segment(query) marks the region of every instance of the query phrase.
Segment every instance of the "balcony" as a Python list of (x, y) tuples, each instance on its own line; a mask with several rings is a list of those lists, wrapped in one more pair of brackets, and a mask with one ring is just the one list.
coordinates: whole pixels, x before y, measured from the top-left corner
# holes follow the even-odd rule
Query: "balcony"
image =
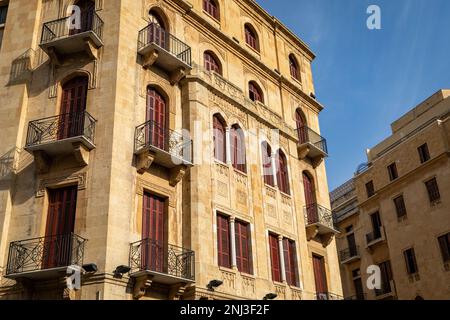
[(25, 150), (34, 154), (37, 167), (40, 173), (48, 172), (53, 157), (64, 155), (73, 154), (80, 166), (88, 165), (89, 151), (95, 148), (94, 142), (95, 128), (96, 121), (88, 112), (84, 112), (65, 114), (32, 121), (29, 123)]
[(147, 69), (154, 65), (168, 72), (170, 76), (170, 80), (172, 84), (178, 83), (186, 74), (186, 72), (192, 68), (191, 48), (186, 44), (165, 30), (155, 23), (151, 23), (139, 32), (138, 39), (138, 52), (143, 58), (143, 67)]
[(381, 286), (381, 289), (375, 289), (375, 295), (377, 300), (391, 300), (395, 298), (395, 284), (393, 280), (391, 280), (387, 282), (383, 282)]
[(325, 138), (324, 138), (314, 131), (306, 126), (304, 126), (297, 129), (298, 136), (299, 140), (297, 148), (300, 159), (311, 158), (314, 168), (318, 166), (324, 158), (328, 156), (327, 142)]
[(304, 211), (305, 221), (308, 241), (318, 236), (320, 237), (324, 243), (328, 243), (334, 235), (338, 233), (334, 226), (333, 216), (330, 210), (317, 204), (312, 204), (314, 205), (305, 206)]
[(66, 235), (52, 236), (12, 242), (10, 245), (7, 268), (5, 277), (11, 279), (26, 279), (37, 280), (54, 278), (66, 275), (66, 270), (68, 266), (76, 265), (81, 267), (83, 265), (84, 249), (86, 240), (72, 233)]
[(341, 296), (333, 293), (327, 292), (319, 292), (315, 293), (315, 300), (343, 300), (345, 299)]
[(346, 264), (350, 263), (354, 261), (360, 260), (360, 251), (359, 246), (353, 246), (355, 247), (350, 247), (346, 249), (340, 251), (339, 253), (341, 264)]
[(370, 249), (374, 246), (385, 241), (386, 240), (384, 227), (380, 226), (379, 228), (374, 230), (366, 235), (366, 248)]
[(131, 244), (130, 253), (130, 276), (136, 279), (134, 291), (134, 297), (137, 299), (145, 295), (146, 290), (151, 286), (153, 282), (169, 286), (176, 289), (178, 292), (187, 285), (195, 282), (195, 255), (194, 251), (168, 244), (166, 244), (150, 239), (145, 239)]
[(187, 168), (192, 166), (193, 156), (193, 144), (188, 134), (181, 134), (169, 129), (162, 127), (153, 121), (149, 121), (136, 128), (135, 135), (135, 139), (134, 152), (137, 157), (137, 171), (141, 174), (147, 171), (154, 162), (166, 168), (170, 169), (170, 181), (171, 185), (176, 185), (182, 178)]
[(103, 34), (103, 27), (104, 23), (96, 13), (92, 13), (87, 16), (81, 16), (81, 25), (77, 29), (72, 17), (63, 18), (45, 23), (43, 27), (40, 46), (49, 56), (54, 63), (61, 64), (64, 57), (77, 53), (85, 53), (92, 59), (98, 59), (98, 49), (103, 46), (102, 38)]

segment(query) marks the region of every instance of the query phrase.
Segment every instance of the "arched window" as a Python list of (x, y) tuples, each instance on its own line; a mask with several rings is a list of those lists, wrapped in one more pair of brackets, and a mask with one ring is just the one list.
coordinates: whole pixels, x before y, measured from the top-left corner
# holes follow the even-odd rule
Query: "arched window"
[(93, 26), (93, 22), (95, 11), (95, 2), (91, 0), (80, 0), (75, 3), (75, 5), (79, 7), (81, 12), (80, 21), (80, 27), (79, 29), (75, 28), (71, 28), (70, 31), (70, 35), (76, 34), (92, 30)]
[(207, 71), (213, 71), (221, 75), (222, 75), (221, 65), (216, 57), (212, 52), (208, 51), (207, 50), (204, 54), (204, 66)]
[(297, 60), (293, 54), (292, 53), (289, 57), (290, 73), (293, 78), (299, 81), (301, 81), (300, 70)]
[(220, 15), (219, 6), (215, 0), (203, 0), (203, 7), (204, 11), (208, 13), (210, 15), (217, 20), (220, 20)]
[(246, 164), (245, 136), (242, 129), (237, 125), (232, 125), (230, 134), (231, 140), (231, 158), (232, 164), (235, 169), (245, 173), (247, 172)]
[(215, 159), (225, 163), (227, 159), (226, 158), (226, 132), (225, 125), (222, 119), (218, 115), (214, 115), (213, 118), (213, 128), (214, 150), (214, 155)]
[(316, 197), (315, 186), (313, 178), (311, 177), (309, 173), (305, 172), (304, 171), (302, 175), (303, 177), (303, 182), (305, 199), (305, 203), (308, 221), (310, 224), (319, 222), (316, 201)]
[(147, 29), (148, 30), (147, 39), (147, 43), (154, 43), (163, 48), (170, 49), (168, 48), (169, 44), (168, 34), (166, 31), (166, 26), (164, 22), (156, 11), (156, 10), (152, 9), (149, 13), (149, 25)]
[(276, 164), (277, 166), (277, 179), (279, 190), (286, 194), (290, 194), (290, 189), (288, 172), (287, 159), (285, 155), (281, 149), (277, 152)]
[(249, 84), (249, 98), (253, 101), (258, 101), (262, 103), (264, 103), (264, 101), (262, 91), (256, 82), (252, 81), (250, 81)]
[(147, 130), (146, 135), (147, 143), (154, 146), (166, 151), (166, 145), (168, 142), (166, 138), (166, 130), (167, 116), (166, 101), (164, 97), (154, 88), (149, 86), (147, 89), (147, 103), (146, 122), (148, 122)]
[(149, 24), (154, 24), (164, 29), (166, 29), (166, 27), (163, 21), (158, 13), (155, 9), (151, 9), (149, 12)]
[(297, 109), (295, 114), (295, 118), (297, 131), (299, 142), (302, 144), (307, 142), (308, 140), (308, 130), (305, 117), (303, 113), (300, 109)]
[(265, 184), (274, 187), (274, 177), (273, 172), (274, 174), (272, 163), (272, 151), (271, 147), (268, 143), (264, 141), (261, 146), (262, 152), (262, 153), (263, 175)]
[(248, 45), (255, 50), (259, 52), (259, 40), (257, 34), (255, 30), (250, 24), (246, 24), (244, 28), (245, 28), (245, 40)]

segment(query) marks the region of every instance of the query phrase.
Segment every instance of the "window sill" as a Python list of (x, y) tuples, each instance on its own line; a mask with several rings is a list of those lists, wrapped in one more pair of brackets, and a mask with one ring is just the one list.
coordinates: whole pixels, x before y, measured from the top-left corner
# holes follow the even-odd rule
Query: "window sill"
[(245, 43), (247, 48), (251, 50), (251, 52), (252, 52), (258, 56), (258, 58), (261, 58), (261, 54), (260, 51), (259, 51), (251, 46), (247, 43)]
[(286, 283), (275, 281), (273, 281), (273, 284), (276, 286), (282, 287), (286, 287), (287, 285)]
[(225, 272), (230, 273), (237, 274), (237, 271), (234, 269), (221, 266), (219, 266), (219, 270)]
[(209, 13), (203, 9), (203, 13), (210, 19), (220, 27), (221, 22), (220, 21), (220, 20), (216, 18)]
[(249, 278), (255, 280), (256, 280), (256, 276), (255, 275), (242, 272), (240, 272), (240, 275), (243, 277)]
[(244, 172), (241, 171), (233, 167), (233, 169), (235, 173), (245, 177), (246, 178), (248, 178), (248, 173)]
[(219, 166), (227, 167), (228, 169), (229, 165), (226, 163), (221, 161), (214, 158), (214, 163), (217, 165), (221, 165)]
[(292, 195), (282, 192), (284, 191), (279, 190), (281, 195), (287, 198), (292, 199)]
[(302, 88), (303, 88), (303, 84), (301, 80), (294, 78), (296, 77), (291, 76), (291, 80), (296, 84), (300, 86)]

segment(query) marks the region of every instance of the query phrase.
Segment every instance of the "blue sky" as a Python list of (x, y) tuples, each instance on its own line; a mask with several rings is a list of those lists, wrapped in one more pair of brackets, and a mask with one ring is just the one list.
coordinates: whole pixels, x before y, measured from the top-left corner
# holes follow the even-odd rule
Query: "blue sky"
[[(317, 57), (313, 64), (313, 73), (317, 98), (327, 108), (320, 114), (321, 132), (328, 140), (330, 156), (327, 160), (327, 171), (330, 191), (352, 177), (358, 164), (366, 161), (365, 150), (375, 145), (389, 135), (391, 122), (441, 88), (450, 88), (450, 0), (257, 0), (257, 2), (286, 25), (312, 48)], [(371, 31), (365, 25), (369, 15), (365, 12), (370, 4), (377, 4), (381, 9), (382, 29)]]

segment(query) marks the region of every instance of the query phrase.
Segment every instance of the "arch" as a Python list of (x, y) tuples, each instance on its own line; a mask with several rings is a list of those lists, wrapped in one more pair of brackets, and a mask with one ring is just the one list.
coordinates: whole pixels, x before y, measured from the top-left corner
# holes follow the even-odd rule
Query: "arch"
[(222, 66), (220, 60), (215, 53), (209, 50), (208, 50), (204, 52), (204, 66), (207, 71), (213, 71), (221, 75), (222, 75)]
[(300, 108), (297, 108), (295, 112), (295, 116), (296, 126), (299, 142), (302, 144), (307, 142), (308, 140), (308, 134), (306, 118), (304, 114)]
[(168, 116), (168, 104), (167, 95), (157, 87), (149, 85), (147, 86), (146, 103), (147, 104), (146, 111), (146, 122), (148, 123), (146, 133), (146, 137), (148, 143), (161, 149), (166, 151), (166, 146), (168, 146), (168, 138), (167, 129), (169, 121)]
[(266, 140), (261, 143), (262, 157), (263, 172), (264, 182), (265, 184), (274, 187), (274, 174), (272, 158), (272, 149), (270, 145)]
[(301, 81), (301, 77), (300, 66), (297, 59), (294, 54), (290, 54), (289, 57), (289, 64), (291, 77), (299, 81)]
[(231, 128), (230, 132), (231, 144), (230, 142), (231, 150), (231, 161), (234, 168), (239, 171), (245, 173), (247, 172), (246, 159), (246, 151), (245, 136), (243, 131), (238, 124), (234, 124)]
[(277, 152), (276, 157), (277, 181), (279, 190), (286, 194), (290, 194), (290, 189), (289, 178), (288, 169), (287, 158), (284, 152), (280, 149)]
[(302, 174), (304, 190), (305, 202), (306, 211), (309, 224), (310, 223), (314, 223), (318, 222), (318, 213), (316, 203), (316, 188), (315, 184), (314, 179), (310, 173), (306, 171), (303, 171)]
[(220, 21), (220, 6), (217, 0), (203, 0), (203, 9), (204, 11), (215, 19), (219, 21)]
[(153, 7), (149, 9), (148, 14), (149, 24), (155, 24), (167, 31), (169, 31), (170, 26), (168, 22), (169, 20), (162, 9), (158, 7)]
[(217, 113), (213, 115), (213, 132), (214, 154), (214, 158), (219, 161), (226, 163), (227, 160), (226, 155), (226, 126), (225, 122), (223, 118), (220, 114)]
[(260, 51), (259, 37), (257, 31), (256, 33), (256, 29), (249, 23), (246, 23), (244, 26), (245, 40), (247, 44), (248, 45), (252, 48), (258, 52)]
[(249, 89), (249, 98), (253, 101), (258, 101), (262, 103), (264, 103), (264, 96), (260, 86), (254, 81), (250, 81), (248, 85)]

